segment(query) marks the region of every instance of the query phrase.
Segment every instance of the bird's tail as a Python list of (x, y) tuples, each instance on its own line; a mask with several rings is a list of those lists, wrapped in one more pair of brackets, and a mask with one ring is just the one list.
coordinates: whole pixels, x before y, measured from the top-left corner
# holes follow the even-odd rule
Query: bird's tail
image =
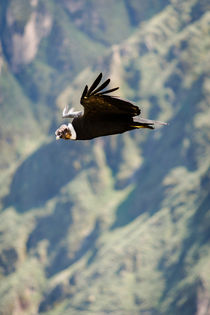
[(146, 119), (138, 117), (134, 117), (133, 119), (133, 123), (135, 123), (131, 126), (137, 128), (143, 128), (154, 129), (155, 127), (155, 125), (168, 125), (167, 123), (160, 121)]

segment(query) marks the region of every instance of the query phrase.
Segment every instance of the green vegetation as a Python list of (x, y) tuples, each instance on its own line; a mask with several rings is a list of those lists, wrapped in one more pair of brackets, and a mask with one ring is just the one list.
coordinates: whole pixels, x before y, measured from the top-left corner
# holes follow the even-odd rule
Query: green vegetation
[[(44, 314), (48, 315), (107, 314), (126, 315), (135, 314), (200, 315), (210, 313), (209, 242), (210, 199), (209, 195), (210, 169), (209, 129), (210, 75), (209, 51), (210, 47), (210, 18), (208, 1), (189, 0), (184, 2), (176, 1), (115, 1), (111, 2), (93, 1), (34, 1), (14, 0), (0, 4), (0, 114), (0, 188), (0, 315)], [(111, 77), (113, 86), (121, 86), (119, 95), (133, 100), (142, 108), (142, 116), (170, 122), (169, 126), (153, 131), (135, 131), (118, 136), (106, 137), (87, 142), (55, 142), (54, 131), (61, 122), (61, 110), (66, 103), (78, 108), (80, 95), (85, 84), (89, 83), (102, 71)], [(13, 40), (16, 35), (24, 36), (25, 28), (32, 13), (37, 14), (40, 23), (33, 26), (39, 31), (27, 35), (37, 42), (37, 49), (32, 61), (15, 59)], [(22, 52), (30, 46), (31, 40), (22, 41)], [(44, 21), (50, 25), (46, 32)], [(8, 13), (13, 24), (7, 20)]]

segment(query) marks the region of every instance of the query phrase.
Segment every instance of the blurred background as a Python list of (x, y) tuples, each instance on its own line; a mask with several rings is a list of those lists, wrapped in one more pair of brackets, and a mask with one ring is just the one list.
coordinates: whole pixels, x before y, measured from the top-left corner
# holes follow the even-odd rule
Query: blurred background
[[(105, 0), (1, 0), (0, 5), (0, 220), (0, 315), (33, 315), (106, 314), (127, 315), (134, 314), (155, 315), (164, 314), (203, 315), (210, 314), (210, 145), (210, 0)], [(77, 109), (81, 108), (79, 102), (85, 84), (91, 84), (100, 72), (104, 72), (104, 79), (111, 77), (111, 87), (121, 86), (118, 95), (138, 104), (145, 118), (167, 121), (170, 125), (154, 130), (138, 130), (120, 135), (79, 142), (55, 141), (54, 131), (64, 122), (60, 116), (64, 105), (69, 104)]]

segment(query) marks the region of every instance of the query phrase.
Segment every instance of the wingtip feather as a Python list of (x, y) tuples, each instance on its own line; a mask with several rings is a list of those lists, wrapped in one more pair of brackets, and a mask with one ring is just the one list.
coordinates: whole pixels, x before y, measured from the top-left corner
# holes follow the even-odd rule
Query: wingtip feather
[(102, 73), (100, 73), (91, 86), (87, 93), (88, 96), (91, 95), (91, 94), (99, 84), (102, 78)]

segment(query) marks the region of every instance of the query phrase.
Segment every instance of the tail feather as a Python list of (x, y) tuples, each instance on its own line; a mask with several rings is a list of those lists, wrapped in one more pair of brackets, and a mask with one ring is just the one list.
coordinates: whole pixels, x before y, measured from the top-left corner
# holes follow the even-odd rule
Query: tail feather
[(161, 121), (159, 121), (146, 119), (138, 117), (134, 117), (133, 120), (134, 122), (141, 123), (144, 125), (144, 124), (147, 125), (157, 125), (155, 124), (160, 125), (167, 125), (169, 124)]

